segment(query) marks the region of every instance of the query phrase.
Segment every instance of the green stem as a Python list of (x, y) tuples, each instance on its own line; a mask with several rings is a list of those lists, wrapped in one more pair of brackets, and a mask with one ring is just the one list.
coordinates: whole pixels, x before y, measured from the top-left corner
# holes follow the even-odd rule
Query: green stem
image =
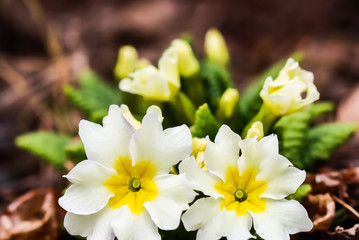
[(275, 122), (278, 120), (279, 116), (275, 115), (270, 109), (268, 109), (263, 103), (259, 111), (246, 126), (243, 131), (241, 135), (241, 136), (243, 139), (245, 138), (248, 131), (251, 127), (254, 122), (258, 121), (262, 122), (263, 126), (263, 128), (264, 136), (268, 134), (269, 131)]
[(181, 91), (179, 91), (173, 99), (169, 102), (174, 113), (176, 118), (180, 120), (183, 119), (183, 121), (176, 121), (179, 122), (184, 123), (188, 125), (192, 125), (194, 124), (195, 114), (195, 110), (196, 110), (194, 105), (187, 95), (185, 94)]

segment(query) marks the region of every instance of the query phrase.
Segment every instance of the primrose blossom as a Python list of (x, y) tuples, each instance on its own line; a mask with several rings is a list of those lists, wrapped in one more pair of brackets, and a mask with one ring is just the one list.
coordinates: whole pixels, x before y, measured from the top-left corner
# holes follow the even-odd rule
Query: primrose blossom
[(190, 155), (192, 147), (192, 139), (188, 127), (184, 125), (163, 130), (158, 113), (153, 111), (146, 114), (137, 130), (128, 122), (118, 106), (111, 104), (108, 115), (103, 120), (103, 126), (84, 120), (79, 123), (79, 134), (84, 146), (88, 160), (83, 161), (78, 164), (65, 176), (72, 184), (59, 200), (59, 204), (67, 211), (64, 222), (64, 226), (70, 234), (83, 236), (90, 240), (96, 240), (101, 239), (112, 240), (116, 237), (120, 240), (135, 239), (161, 239), (157, 229), (170, 230), (176, 229), (179, 225), (182, 212), (188, 208), (196, 194), (191, 187), (184, 174), (174, 175), (169, 173), (171, 166)]
[(181, 173), (185, 173), (193, 188), (202, 192), (207, 196), (196, 201), (183, 215), (182, 220), (187, 231), (197, 230), (197, 240), (218, 239), (225, 237), (229, 240), (239, 239), (244, 240), (253, 237), (250, 231), (253, 225), (257, 234), (267, 240), (289, 240), (289, 235), (303, 231), (309, 231), (313, 226), (304, 207), (298, 202), (294, 200), (286, 200), (285, 197), (295, 192), (305, 179), (305, 172), (296, 168), (284, 157), (278, 153), (278, 141), (275, 135), (266, 136), (259, 141), (253, 138), (243, 140), (227, 126), (223, 124), (216, 137), (214, 143), (208, 140), (204, 155), (204, 161), (208, 172), (204, 172), (198, 165), (193, 156), (181, 162), (179, 168)]

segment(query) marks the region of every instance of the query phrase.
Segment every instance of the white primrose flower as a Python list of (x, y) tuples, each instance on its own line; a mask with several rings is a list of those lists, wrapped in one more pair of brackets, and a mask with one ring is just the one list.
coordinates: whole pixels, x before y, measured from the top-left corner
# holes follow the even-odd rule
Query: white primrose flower
[(173, 47), (169, 47), (163, 54), (159, 61), (158, 65), (158, 69), (152, 65), (148, 66), (129, 74), (132, 79), (128, 78), (122, 79), (119, 84), (119, 88), (123, 91), (131, 93), (140, 95), (148, 99), (162, 101), (168, 101), (172, 99), (176, 94), (180, 88), (181, 85), (178, 67), (178, 55), (176, 49)]
[(64, 225), (70, 234), (85, 236), (90, 240), (113, 240), (116, 236), (118, 240), (139, 239), (160, 239), (158, 228), (166, 230), (176, 229), (179, 225), (182, 212), (188, 208), (188, 203), (194, 200), (195, 194), (184, 174), (174, 175), (168, 174), (172, 166), (190, 155), (192, 140), (188, 127), (184, 125), (163, 130), (158, 114), (154, 112), (147, 113), (143, 119), (141, 127), (137, 130), (126, 120), (118, 106), (112, 105), (109, 110), (108, 116), (103, 119), (103, 126), (84, 120), (79, 123), (79, 134), (83, 142), (88, 159), (79, 163), (65, 176), (72, 184), (59, 200), (59, 205), (69, 212), (65, 215)]
[[(202, 191), (207, 197), (198, 200), (184, 213), (182, 218), (185, 228), (189, 231), (197, 230), (197, 240), (219, 239), (226, 236), (228, 240), (243, 240), (253, 237), (249, 231), (253, 225), (258, 235), (267, 240), (289, 240), (289, 235), (302, 231), (308, 231), (313, 227), (304, 207), (297, 201), (283, 199), (295, 191), (305, 179), (305, 172), (296, 168), (284, 157), (278, 153), (278, 141), (275, 135), (266, 136), (258, 142), (255, 138), (243, 140), (227, 126), (223, 124), (216, 137), (214, 143), (208, 140), (204, 156), (204, 161), (208, 172), (202, 171), (193, 157), (183, 160), (179, 167), (181, 173), (185, 173), (192, 184), (194, 189)], [(241, 149), (241, 157), (239, 155)]]
[(280, 116), (303, 110), (310, 104), (319, 99), (319, 93), (313, 82), (314, 78), (313, 73), (302, 69), (294, 59), (289, 58), (284, 67), (280, 72), (277, 78), (273, 81), (272, 77), (268, 77), (265, 81), (263, 88), (260, 93), (260, 95), (266, 107), (267, 107), (276, 115)]

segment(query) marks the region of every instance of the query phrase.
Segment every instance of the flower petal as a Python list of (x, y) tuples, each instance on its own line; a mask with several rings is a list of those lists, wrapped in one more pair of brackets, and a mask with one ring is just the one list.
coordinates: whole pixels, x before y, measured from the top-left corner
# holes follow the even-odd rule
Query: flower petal
[(221, 180), (216, 176), (210, 173), (206, 172), (203, 171), (198, 165), (196, 161), (192, 155), (191, 157), (184, 160), (180, 163), (179, 168), (180, 172), (185, 174), (190, 183), (194, 189), (201, 191), (206, 195), (216, 198), (223, 196), (217, 192), (214, 187), (217, 182)]
[(108, 167), (113, 168), (115, 160), (116, 160), (120, 157), (130, 157), (129, 148), (129, 140), (132, 134), (135, 130), (122, 114), (120, 108), (116, 105), (111, 105), (109, 111), (108, 116), (103, 119), (103, 126), (85, 120), (81, 120), (79, 126), (79, 134), (84, 145), (87, 156), (89, 160), (97, 161)]
[(65, 177), (72, 183), (83, 184), (88, 184), (86, 185), (95, 184), (97, 185), (102, 183), (112, 176), (113, 175), (117, 172), (113, 169), (108, 168), (95, 161), (88, 160), (84, 160), (76, 165), (68, 174), (63, 177)]
[(260, 171), (257, 176), (256, 180), (264, 180), (267, 184), (265, 192), (260, 196), (273, 199), (281, 199), (295, 192), (300, 185), (304, 182), (306, 174), (304, 170), (300, 170), (292, 165), (291, 162), (284, 157), (278, 154), (271, 154), (263, 161), (260, 167)]
[(253, 237), (249, 231), (252, 225), (252, 220), (250, 215), (248, 214), (241, 216), (237, 215), (235, 211), (230, 211), (230, 212), (221, 209), (221, 200), (219, 199), (216, 200), (212, 198), (203, 198), (196, 201), (190, 208), (187, 212), (183, 214), (182, 220), (187, 231), (199, 230), (198, 231), (196, 240), (219, 239), (222, 237), (226, 237), (230, 240), (235, 239), (245, 240)]
[(308, 231), (312, 229), (313, 225), (304, 207), (298, 202), (294, 200), (274, 200), (266, 199), (266, 211), (258, 213), (254, 213), (250, 212), (253, 217), (255, 230), (261, 237), (267, 240), (290, 240), (289, 234), (293, 234), (304, 231)]
[(105, 207), (109, 199), (115, 195), (109, 191), (104, 185), (97, 185), (93, 184), (89, 185), (81, 184), (72, 184), (66, 191), (64, 196), (59, 199), (59, 205), (66, 210), (73, 213), (83, 215), (87, 215), (95, 213), (99, 211)]
[(87, 236), (87, 240), (95, 240), (99, 239), (108, 240), (114, 240), (115, 236), (111, 226), (111, 222), (114, 216), (113, 210), (109, 208), (104, 208), (104, 209), (94, 214), (88, 215), (79, 215), (68, 212), (65, 216), (64, 221), (64, 225), (67, 231), (72, 235), (79, 235), (83, 237)]
[(167, 175), (158, 176), (153, 179), (156, 183), (159, 192), (162, 196), (167, 197), (172, 199), (179, 204), (183, 204), (187, 206), (188, 209), (188, 203), (192, 202), (197, 194), (195, 193), (190, 185), (190, 184), (184, 174), (175, 175), (169, 174), (165, 174)]
[(196, 194), (192, 189), (184, 175), (180, 174), (181, 175), (164, 175), (159, 177), (155, 177), (156, 184), (159, 191), (159, 194), (157, 198), (151, 201), (145, 202), (144, 206), (150, 215), (153, 220), (159, 228), (166, 230), (170, 230), (175, 229), (179, 226), (181, 214), (185, 210), (189, 207), (188, 203), (192, 201)]
[(156, 166), (158, 172), (168, 173), (172, 165), (176, 164), (181, 160), (189, 156), (191, 152), (192, 146), (191, 133), (187, 126), (184, 125), (172, 128), (169, 128), (162, 132), (162, 127), (158, 119), (158, 113), (152, 112), (147, 114), (146, 114), (142, 122), (142, 126), (134, 135), (130, 145), (132, 157), (134, 163), (145, 160), (150, 161)]
[(232, 166), (236, 168), (239, 155), (239, 146), (238, 144), (241, 139), (239, 135), (235, 133), (226, 125), (222, 125), (217, 134), (214, 142), (208, 141), (204, 156), (205, 165), (209, 171), (219, 177), (223, 180), (225, 180), (225, 175), (228, 167)]
[(142, 211), (139, 215), (132, 213), (127, 206), (124, 206), (119, 209), (119, 213), (117, 217), (112, 222), (112, 226), (116, 236), (120, 240), (125, 240), (129, 239), (134, 240), (140, 240), (144, 239), (155, 240), (160, 240), (161, 238), (158, 232), (157, 226), (154, 223), (149, 215), (146, 211)]
[(224, 235), (222, 236), (226, 236), (228, 240), (246, 240), (251, 238), (254, 237), (250, 232), (250, 230), (252, 226), (252, 218), (250, 214), (242, 215), (241, 216), (237, 215), (235, 211), (223, 211), (222, 221), (225, 222), (228, 227), (226, 232), (222, 234)]
[(209, 197), (205, 198), (202, 198), (198, 200), (184, 213), (182, 217), (182, 221), (186, 230), (189, 231), (194, 231), (198, 229), (200, 229), (206, 226), (214, 217), (219, 216), (222, 210), (220, 205), (221, 201), (220, 199), (216, 199)]
[(273, 134), (262, 138), (259, 142), (254, 138), (247, 139), (240, 141), (239, 145), (241, 150), (241, 157), (239, 158), (238, 165), (239, 170), (242, 172), (250, 168), (254, 168), (259, 170), (260, 165), (262, 164), (263, 160), (267, 158), (268, 155), (273, 154), (278, 154), (278, 141), (277, 136)]

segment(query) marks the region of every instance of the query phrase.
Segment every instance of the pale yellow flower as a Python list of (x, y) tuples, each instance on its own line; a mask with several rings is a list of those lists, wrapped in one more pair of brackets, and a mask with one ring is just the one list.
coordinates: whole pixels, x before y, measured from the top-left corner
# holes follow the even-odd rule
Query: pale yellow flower
[(129, 74), (131, 78), (125, 78), (120, 82), (119, 86), (122, 91), (128, 92), (140, 95), (147, 99), (153, 100), (164, 101), (168, 101), (172, 99), (177, 93), (181, 86), (180, 81), (178, 69), (178, 55), (176, 49), (173, 47), (169, 47), (163, 54), (159, 61), (158, 65), (158, 69), (153, 66), (149, 66)]
[(260, 95), (266, 107), (272, 111), (276, 115), (281, 116), (303, 110), (310, 104), (319, 99), (319, 93), (313, 82), (314, 77), (313, 73), (302, 69), (296, 61), (290, 58), (275, 80), (270, 77), (267, 78), (261, 91)]

